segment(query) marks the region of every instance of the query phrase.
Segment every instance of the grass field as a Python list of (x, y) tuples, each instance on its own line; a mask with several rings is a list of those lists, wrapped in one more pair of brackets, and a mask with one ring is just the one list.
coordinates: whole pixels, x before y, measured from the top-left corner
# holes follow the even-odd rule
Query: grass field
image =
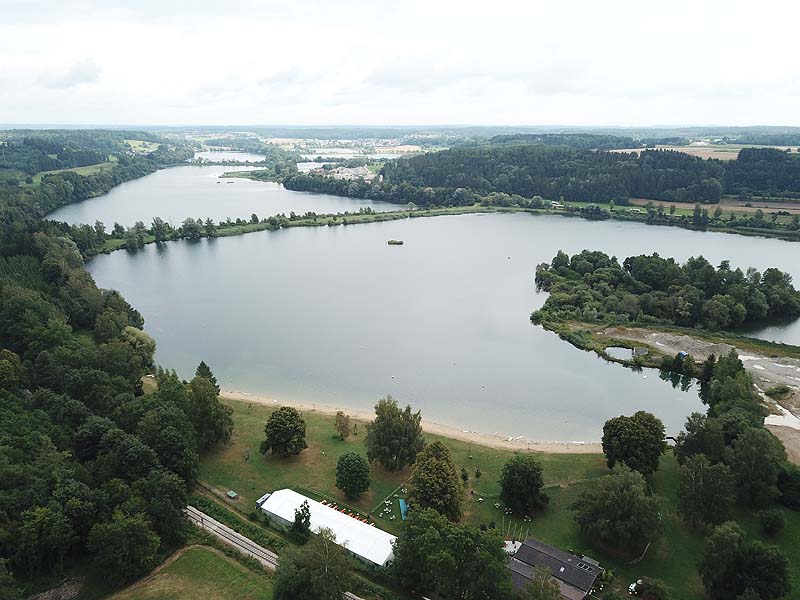
[(114, 595), (113, 600), (182, 600), (192, 598), (202, 598), (206, 600), (272, 600), (273, 581), (270, 576), (253, 572), (217, 551), (207, 547), (195, 546), (185, 549), (173, 562), (169, 561), (155, 574)]
[[(705, 159), (712, 158), (722, 160), (733, 160), (737, 159), (739, 153), (742, 148), (758, 147), (763, 148), (776, 148), (782, 150), (786, 150), (787, 146), (761, 146), (730, 144), (725, 144), (713, 145), (712, 144), (701, 146), (679, 146), (657, 145), (656, 149), (672, 150), (681, 152)], [(632, 149), (610, 150), (613, 152), (638, 152), (642, 150), (641, 148)], [(788, 147), (793, 151), (797, 151), (797, 147)]]
[(115, 161), (111, 161), (103, 163), (81, 167), (74, 168), (40, 172), (33, 176), (33, 184), (38, 185), (44, 176), (50, 174), (66, 172), (70, 171), (85, 176), (94, 174), (111, 168), (115, 165)]
[(128, 144), (133, 152), (142, 154), (146, 154), (152, 152), (156, 150), (160, 147), (160, 143), (151, 142), (140, 140), (124, 140), (124, 142)]
[[(537, 454), (542, 462), (550, 505), (530, 522), (507, 518), (494, 506), (499, 492), (498, 479), (503, 464), (513, 453), (426, 434), (427, 441), (441, 439), (450, 448), (458, 468), (466, 467), (471, 475), (463, 499), (464, 521), (477, 525), (495, 522), (496, 526), (510, 532), (506, 537), (530, 535), (565, 549), (593, 556), (617, 574), (616, 586), (622, 590), (632, 581), (643, 576), (661, 578), (672, 588), (674, 600), (702, 598), (702, 587), (696, 567), (702, 556), (704, 535), (685, 526), (676, 513), (678, 467), (671, 453), (664, 456), (660, 469), (653, 479), (654, 492), (658, 498), (665, 532), (638, 564), (626, 564), (631, 557), (620, 557), (595, 546), (580, 533), (567, 507), (578, 495), (607, 473), (603, 454)], [(359, 422), (359, 435), (342, 442), (334, 434), (333, 417), (313, 412), (304, 412), (309, 447), (299, 456), (283, 460), (259, 454), (257, 448), (264, 435), (263, 426), (273, 407), (228, 400), (233, 409), (236, 429), (231, 445), (203, 457), (200, 480), (221, 493), (231, 488), (240, 494), (240, 499), (234, 503), (240, 511), (250, 512), (256, 499), (265, 492), (288, 486), (311, 496), (314, 492), (343, 500), (335, 486), (335, 466), (338, 456), (347, 449), (363, 453), (364, 424)], [(372, 467), (372, 489), (358, 501), (349, 503), (362, 510), (370, 510), (406, 480), (410, 472), (388, 473), (377, 467)], [(792, 564), (794, 589), (800, 589), (800, 520), (800, 514), (786, 510), (787, 528), (773, 543), (780, 545)], [(395, 521), (376, 517), (377, 525), (396, 534), (401, 528), (397, 501), (391, 496)], [(736, 519), (753, 535), (759, 536), (757, 520), (742, 510)], [(473, 477), (477, 466), (483, 471), (480, 480)], [(244, 459), (249, 447), (250, 459)]]
[[(752, 214), (760, 210), (766, 214), (781, 211), (789, 212), (791, 214), (795, 214), (800, 213), (800, 204), (782, 203), (774, 203), (771, 205), (767, 202), (760, 202), (750, 203), (745, 201), (731, 200), (723, 200), (717, 205), (703, 205), (712, 215), (717, 206), (723, 210), (725, 217), (734, 211), (738, 215), (748, 213)], [(676, 207), (676, 214), (691, 216), (693, 213), (695, 203), (685, 202), (662, 202), (667, 212), (672, 205)], [(651, 200), (635, 198), (629, 200), (634, 206), (646, 206)], [(652, 201), (655, 206), (659, 206), (659, 201)], [(746, 204), (753, 204), (747, 207)]]

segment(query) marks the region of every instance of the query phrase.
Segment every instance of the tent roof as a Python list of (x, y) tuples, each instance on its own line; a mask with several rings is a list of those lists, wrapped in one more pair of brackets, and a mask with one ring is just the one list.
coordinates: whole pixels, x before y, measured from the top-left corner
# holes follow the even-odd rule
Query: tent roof
[(290, 489), (282, 489), (276, 491), (263, 500), (259, 499), (261, 509), (290, 522), (294, 520), (295, 510), (299, 509), (304, 500), (308, 502), (311, 516), (311, 530), (317, 533), (322, 526), (331, 529), (335, 535), (337, 543), (345, 547), (351, 552), (369, 561), (382, 566), (393, 557), (392, 543), (396, 537), (376, 527), (367, 524), (296, 492)]

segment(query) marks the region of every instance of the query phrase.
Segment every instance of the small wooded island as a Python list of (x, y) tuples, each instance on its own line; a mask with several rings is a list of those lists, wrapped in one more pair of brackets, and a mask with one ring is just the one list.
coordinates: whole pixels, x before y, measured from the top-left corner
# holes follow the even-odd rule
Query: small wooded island
[[(590, 350), (611, 361), (657, 368), (694, 377), (700, 361), (737, 349), (761, 355), (753, 358), (778, 357), (800, 359), (800, 350), (795, 346), (779, 344), (738, 334), (741, 327), (776, 320), (800, 318), (800, 292), (793, 287), (791, 275), (771, 267), (762, 273), (755, 269), (741, 270), (724, 261), (716, 268), (703, 257), (691, 257), (684, 265), (656, 254), (630, 257), (621, 262), (601, 252), (585, 250), (571, 257), (560, 251), (552, 261), (537, 266), (535, 279), (537, 288), (550, 294), (542, 307), (531, 314), (531, 321), (551, 331), (578, 348)], [(792, 365), (771, 363), (756, 366), (771, 397), (770, 389), (787, 383), (785, 372)], [(632, 352), (625, 359), (614, 351), (627, 348)]]

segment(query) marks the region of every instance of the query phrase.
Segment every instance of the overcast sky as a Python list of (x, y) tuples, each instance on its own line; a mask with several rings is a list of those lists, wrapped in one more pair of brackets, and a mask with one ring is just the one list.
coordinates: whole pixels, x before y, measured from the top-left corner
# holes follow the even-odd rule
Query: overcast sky
[(193, 1), (145, 0), (0, 0), (0, 123), (127, 124), (311, 124), (696, 125), (800, 125), (800, 1), (735, 1), (501, 0), (369, 0)]

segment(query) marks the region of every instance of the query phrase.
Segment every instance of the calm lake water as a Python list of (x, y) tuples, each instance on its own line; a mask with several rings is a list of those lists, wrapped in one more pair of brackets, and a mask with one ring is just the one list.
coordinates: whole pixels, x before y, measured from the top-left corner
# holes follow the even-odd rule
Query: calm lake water
[(158, 216), (177, 225), (188, 217), (221, 221), (229, 217), (249, 219), (252, 212), (263, 217), (293, 211), (300, 215), (310, 210), (319, 213), (356, 212), (362, 207), (371, 207), (377, 211), (395, 210), (397, 206), (389, 203), (339, 197), (333, 195), (292, 192), (275, 183), (235, 178), (220, 179), (224, 172), (248, 170), (248, 167), (214, 166), (180, 166), (162, 170), (151, 175), (124, 183), (102, 196), (64, 206), (50, 214), (47, 218), (74, 224), (101, 221), (110, 229), (114, 222), (131, 227), (137, 220), (149, 225), (154, 216)]
[[(546, 299), (534, 289), (533, 275), (536, 264), (550, 259), (560, 249), (573, 253), (589, 247), (621, 256), (656, 251), (682, 260), (701, 253), (715, 263), (727, 258), (735, 265), (762, 267), (774, 265), (797, 274), (796, 248), (785, 242), (644, 225), (518, 214), (454, 216), (330, 228), (296, 229), (212, 240), (151, 245), (136, 253), (120, 252), (96, 258), (88, 265), (100, 286), (119, 289), (147, 320), (146, 328), (158, 341), (157, 360), (189, 378), (200, 359), (209, 363), (226, 389), (367, 409), (384, 393), (419, 407), (427, 418), (472, 430), (546, 440), (599, 440), (605, 419), (645, 408), (661, 417), (671, 433), (678, 432), (690, 411), (702, 409), (695, 390), (684, 393), (659, 380), (657, 372), (636, 373), (573, 348), (555, 335), (529, 323), (529, 313)], [(405, 246), (387, 246), (387, 239), (404, 239)]]

